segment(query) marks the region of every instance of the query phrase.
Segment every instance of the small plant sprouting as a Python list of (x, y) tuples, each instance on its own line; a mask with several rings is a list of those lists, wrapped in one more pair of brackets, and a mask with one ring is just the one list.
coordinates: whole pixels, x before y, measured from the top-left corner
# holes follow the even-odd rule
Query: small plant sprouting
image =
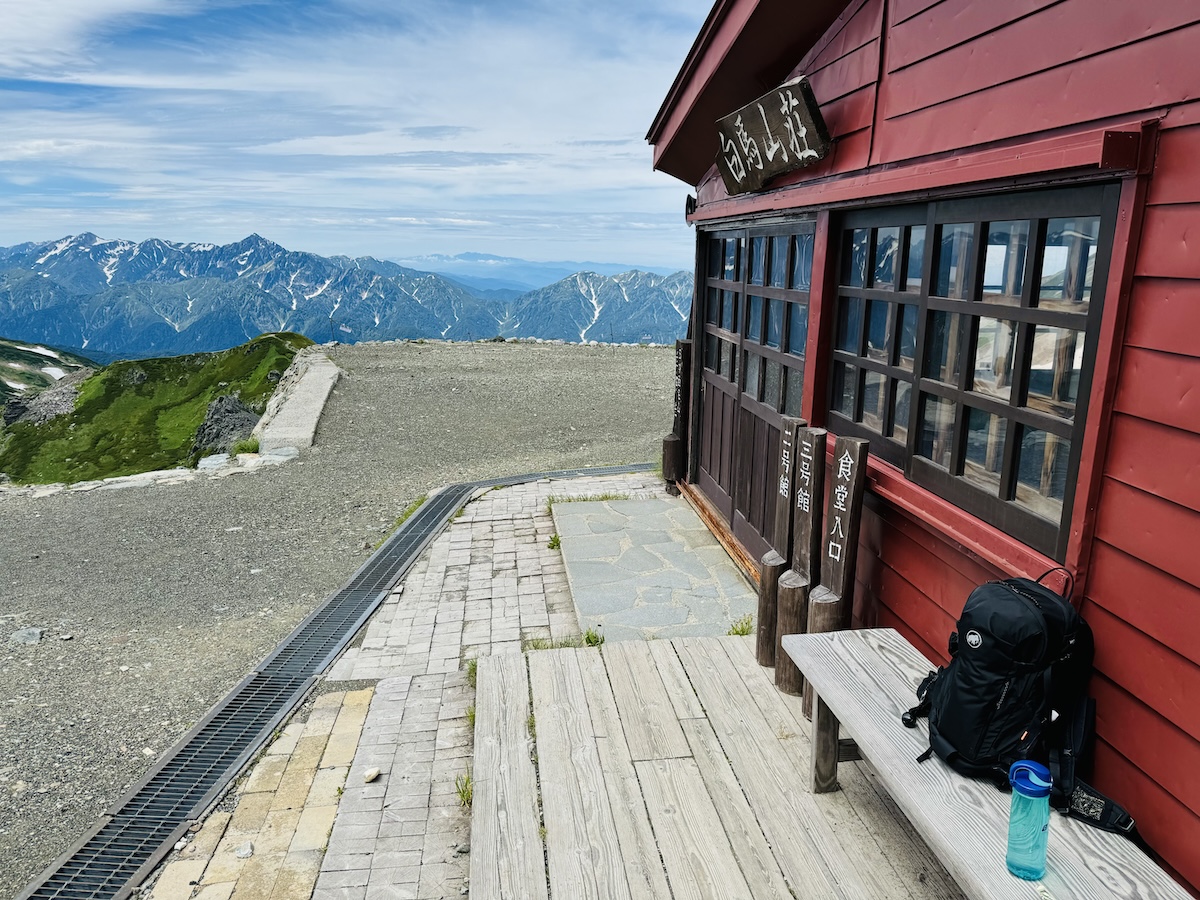
[(527, 729), (531, 740), (536, 742), (536, 723), (534, 714), (531, 711), (527, 719)]
[(466, 715), (469, 726), (473, 732), (476, 721), (476, 706), (473, 704), (466, 709)]
[(473, 690), (476, 686), (477, 682), (478, 658), (473, 658), (467, 661), (466, 672), (466, 678), (469, 685)]
[(584, 644), (589, 647), (599, 647), (604, 643), (605, 639), (603, 635), (599, 632), (597, 628), (590, 627), (584, 632), (583, 639)]
[(473, 781), (471, 773), (469, 772), (455, 776), (455, 787), (461, 806), (468, 809), (471, 808), (473, 799)]
[(260, 448), (259, 438), (251, 436), (240, 440), (234, 443), (231, 449), (231, 455), (258, 453)]
[(753, 633), (754, 625), (754, 620), (752, 615), (748, 613), (733, 622), (727, 634), (731, 636), (745, 636)]
[(561, 540), (558, 533), (551, 534), (548, 544), (548, 548), (552, 550), (557, 550), (561, 549)]

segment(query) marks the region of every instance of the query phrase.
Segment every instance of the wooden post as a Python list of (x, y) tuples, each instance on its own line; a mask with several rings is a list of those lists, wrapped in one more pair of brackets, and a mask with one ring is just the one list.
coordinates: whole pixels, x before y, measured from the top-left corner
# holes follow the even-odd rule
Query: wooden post
[(849, 628), (851, 620), (856, 564), (869, 443), (863, 439), (839, 437), (835, 444), (833, 463), (830, 472), (830, 488), (826, 513), (825, 534), (825, 551), (821, 560), (821, 583), (840, 598), (842, 603), (841, 628)]
[[(824, 548), (820, 560), (821, 586), (813, 591), (808, 603), (808, 633), (818, 633), (847, 628), (850, 624), (863, 493), (865, 489), (866, 463), (869, 446), (867, 440), (839, 437), (835, 444), (824, 528)], [(812, 690), (805, 687), (803, 708), (806, 716), (812, 716)]]
[(834, 791), (838, 789), (837, 768), (839, 749), (839, 722), (822, 700), (818, 696), (813, 721), (813, 729), (811, 753), (811, 789), (814, 794)]
[(756, 656), (760, 666), (774, 666), (778, 658), (777, 615), (778, 604), (777, 589), (779, 579), (788, 564), (788, 557), (791, 551), (792, 525), (791, 507), (796, 466), (795, 445), (796, 430), (803, 424), (803, 420), (784, 416), (781, 428), (776, 481), (776, 513), (771, 536), (772, 548), (761, 559), (759, 568), (760, 572)]
[(795, 491), (791, 508), (793, 538), (791, 568), (779, 580), (776, 646), (776, 685), (779, 690), (798, 695), (803, 689), (804, 680), (798, 669), (781, 647), (783, 634), (803, 633), (806, 629), (809, 592), (819, 576), (821, 535), (820, 512), (824, 481), (826, 433), (824, 429), (798, 428), (795, 441), (796, 453)]
[(673, 432), (663, 439), (662, 454), (662, 465), (663, 477), (669, 493), (678, 495), (677, 481), (686, 480), (688, 415), (690, 396), (690, 385), (691, 341), (676, 341), (676, 362), (673, 425)]

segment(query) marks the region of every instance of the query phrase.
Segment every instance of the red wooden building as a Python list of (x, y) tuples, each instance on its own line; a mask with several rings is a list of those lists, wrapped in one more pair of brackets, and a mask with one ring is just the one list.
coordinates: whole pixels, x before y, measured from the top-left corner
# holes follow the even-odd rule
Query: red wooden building
[[(1076, 596), (1097, 637), (1098, 742), (1094, 782), (1132, 811), (1152, 848), (1195, 890), (1200, 881), (1200, 9), (1195, 0), (1003, 0), (717, 0), (652, 126), (655, 166), (695, 187), (687, 211), (698, 238), (687, 478), (691, 490), (752, 560), (766, 550), (774, 520), (773, 474), (782, 415), (800, 415), (832, 432), (870, 439), (869, 484), (857, 572), (855, 621), (896, 627), (933, 660), (944, 661), (947, 636), (972, 586), (1009, 573), (1035, 577), (1059, 562), (1076, 574)], [(717, 120), (761, 102), (788, 104), (780, 86), (806, 75), (833, 142), (824, 158), (741, 192), (737, 175), (802, 145), (761, 117), (766, 133), (718, 133)]]

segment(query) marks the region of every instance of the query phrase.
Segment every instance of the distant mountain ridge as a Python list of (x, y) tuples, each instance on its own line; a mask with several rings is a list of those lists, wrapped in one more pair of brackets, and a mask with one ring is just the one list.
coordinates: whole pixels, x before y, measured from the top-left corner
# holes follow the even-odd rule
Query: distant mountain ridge
[(572, 341), (669, 343), (683, 335), (691, 302), (692, 277), (683, 271), (668, 275), (634, 270), (614, 275), (578, 272), (545, 287), (518, 295), (510, 289), (473, 288), (459, 280), (370, 257), (327, 257), (289, 250), (256, 234), (230, 245), (112, 240), (85, 233), (53, 241), (0, 248), (0, 329), (7, 337), (75, 349), (102, 362), (120, 357), (141, 358), (225, 349), (267, 332), (294, 331), (316, 340), (484, 339), (498, 336)]

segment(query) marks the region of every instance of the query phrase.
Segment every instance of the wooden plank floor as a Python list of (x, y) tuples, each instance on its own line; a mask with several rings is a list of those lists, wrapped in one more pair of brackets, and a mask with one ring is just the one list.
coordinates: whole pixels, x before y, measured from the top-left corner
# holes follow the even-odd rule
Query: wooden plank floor
[[(481, 660), (478, 673), (471, 893), (477, 900), (549, 896), (550, 900), (740, 898), (748, 900), (841, 897), (958, 900), (962, 894), (882, 789), (866, 763), (840, 765), (842, 791), (813, 796), (807, 788), (809, 729), (798, 700), (775, 691), (772, 670), (760, 668), (753, 658), (753, 638), (728, 637), (613, 643), (603, 647), (532, 652), (524, 657)], [(526, 734), (523, 751), (536, 774), (540, 803), (530, 803), (520, 733)], [(498, 789), (495, 781), (517, 772), (522, 787), (516, 792)], [(544, 841), (544, 863), (532, 866), (538, 855), (537, 835)], [(523, 691), (522, 671), (527, 665), (529, 693)]]

